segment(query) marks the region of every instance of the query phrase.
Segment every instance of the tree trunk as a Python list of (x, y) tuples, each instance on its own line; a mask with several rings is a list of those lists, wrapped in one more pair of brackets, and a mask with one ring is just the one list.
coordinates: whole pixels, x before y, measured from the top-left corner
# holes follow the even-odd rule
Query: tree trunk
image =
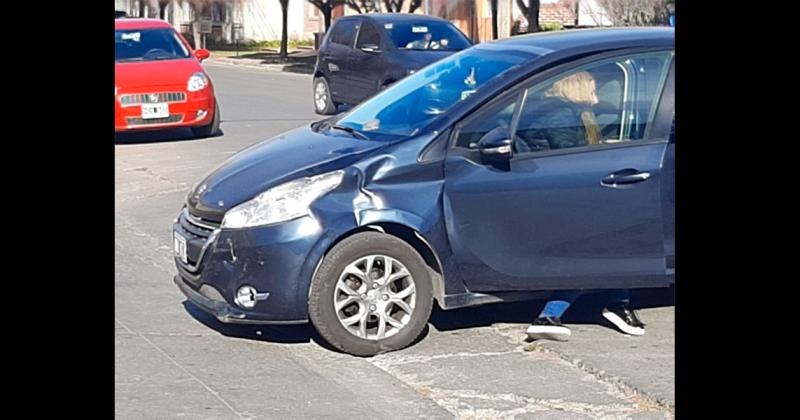
[(522, 12), (525, 16), (528, 22), (528, 28), (527, 32), (531, 33), (540, 31), (539, 20), (540, 0), (529, 0), (529, 5), (525, 4), (524, 0), (516, 0), (518, 6)]
[(201, 15), (200, 11), (195, 10), (195, 14), (194, 21), (192, 25), (192, 30), (194, 45), (195, 50), (201, 48), (202, 48), (202, 40), (200, 30), (200, 25)]
[(162, 20), (167, 20), (165, 19), (166, 15), (166, 12), (167, 4), (161, 4), (159, 8), (159, 18)]
[(146, 14), (146, 1), (144, 0), (139, 0), (139, 17), (147, 17)]
[(331, 25), (331, 20), (332, 8), (328, 7), (326, 7), (322, 12), (324, 16), (325, 28), (325, 29), (326, 34)]
[(492, 36), (494, 40), (498, 40), (498, 15), (497, 17), (498, 9), (498, 0), (490, 0), (491, 4), (492, 22)]
[(384, 5), (387, 10), (385, 10), (389, 13), (400, 13), (402, 8), (403, 1), (401, 0), (397, 1), (389, 0), (384, 0)]
[(280, 52), (280, 57), (285, 60), (288, 56), (288, 4), (289, 0), (280, 0), (281, 5), (282, 9), (282, 30)]

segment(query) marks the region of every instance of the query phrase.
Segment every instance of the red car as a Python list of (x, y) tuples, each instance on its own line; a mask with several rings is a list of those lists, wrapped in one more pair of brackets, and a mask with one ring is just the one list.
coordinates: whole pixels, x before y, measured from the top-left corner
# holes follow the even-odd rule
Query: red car
[(220, 114), (211, 80), (199, 63), (211, 55), (206, 49), (192, 50), (188, 42), (166, 22), (154, 19), (115, 19), (115, 132), (127, 132), (182, 127), (190, 127), (196, 137), (206, 137), (216, 135), (219, 131)]

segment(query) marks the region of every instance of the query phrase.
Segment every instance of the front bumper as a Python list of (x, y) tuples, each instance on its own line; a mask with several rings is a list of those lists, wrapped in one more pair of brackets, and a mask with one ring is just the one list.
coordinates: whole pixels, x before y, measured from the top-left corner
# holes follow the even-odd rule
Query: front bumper
[[(332, 238), (312, 217), (304, 217), (277, 225), (246, 229), (217, 229), (207, 232), (206, 236), (193, 225), (186, 222), (190, 217), (185, 210), (173, 226), (174, 231), (187, 239), (188, 265), (176, 256), (175, 261), (178, 272), (175, 282), (188, 299), (199, 307), (215, 316), (222, 322), (292, 324), (308, 322), (308, 288), (316, 268)], [(237, 306), (234, 299), (239, 288), (246, 285), (253, 287), (260, 293), (269, 293), (269, 298), (257, 302), (251, 310)]]
[(190, 302), (214, 316), (220, 321), (224, 323), (245, 324), (298, 324), (307, 322), (307, 320), (293, 321), (275, 321), (259, 319), (258, 315), (249, 314), (223, 301), (213, 299), (192, 288), (180, 275), (176, 275), (173, 280), (178, 287), (184, 294)]
[[(171, 86), (133, 91), (127, 90), (123, 93), (119, 93), (115, 99), (115, 132), (141, 131), (180, 127), (194, 127), (207, 125), (212, 122), (215, 109), (214, 90), (210, 87), (198, 92), (187, 92), (184, 87)], [(169, 110), (169, 117), (157, 119), (142, 119), (142, 104), (121, 104), (122, 96), (157, 94), (184, 94), (183, 99), (178, 99), (174, 101), (167, 101)], [(204, 112), (203, 116), (198, 116), (198, 112)]]

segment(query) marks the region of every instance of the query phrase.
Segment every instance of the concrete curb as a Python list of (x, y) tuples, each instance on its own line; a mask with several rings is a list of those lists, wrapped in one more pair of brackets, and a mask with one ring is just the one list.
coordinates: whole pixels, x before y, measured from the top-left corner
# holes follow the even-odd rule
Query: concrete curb
[(313, 67), (300, 66), (292, 68), (295, 65), (289, 64), (263, 64), (260, 59), (237, 58), (209, 58), (206, 62), (210, 64), (217, 64), (230, 65), (257, 69), (266, 71), (281, 72), (299, 74), (313, 74)]

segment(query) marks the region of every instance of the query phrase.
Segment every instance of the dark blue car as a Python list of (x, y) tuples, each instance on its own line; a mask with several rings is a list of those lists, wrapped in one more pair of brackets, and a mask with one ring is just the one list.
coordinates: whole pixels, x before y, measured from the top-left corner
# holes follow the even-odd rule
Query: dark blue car
[(371, 355), (404, 347), (421, 337), (435, 301), (443, 309), (544, 296), (552, 290), (663, 287), (674, 282), (674, 32), (672, 28), (570, 30), (517, 37), (471, 47), (417, 71), (347, 113), (308, 125), (250, 147), (224, 163), (193, 189), (173, 228), (178, 275), (173, 279), (189, 300), (224, 322), (288, 324), (311, 321), (322, 337), (337, 348), (355, 355)]
[(404, 77), (429, 64), (471, 46), (470, 40), (451, 23), (443, 19), (425, 15), (388, 13), (390, 14), (368, 14), (338, 18), (319, 47), (313, 82), (315, 112), (325, 115), (336, 113), (340, 104), (357, 104)]

